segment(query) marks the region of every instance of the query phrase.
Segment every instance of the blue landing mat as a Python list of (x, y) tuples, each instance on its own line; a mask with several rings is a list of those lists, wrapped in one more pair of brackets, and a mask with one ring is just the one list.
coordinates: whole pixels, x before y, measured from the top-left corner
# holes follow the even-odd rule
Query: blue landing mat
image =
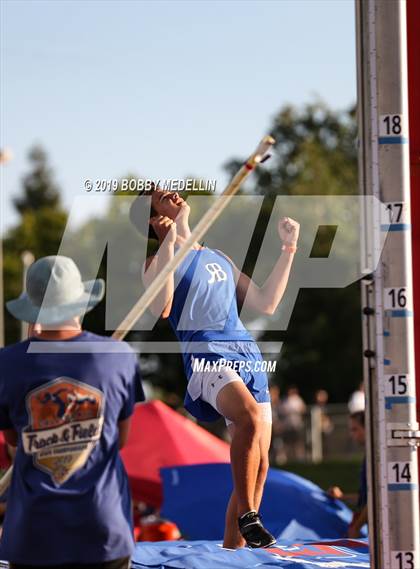
[(297, 543), (281, 541), (278, 545), (266, 550), (258, 550), (242, 549), (235, 551), (222, 549), (220, 542), (206, 541), (143, 543), (137, 544), (136, 551), (133, 557), (133, 569), (249, 569), (257, 567), (264, 569), (315, 569), (319, 568), (328, 569), (366, 569), (370, 568), (367, 540), (356, 540), (342, 539), (338, 540), (309, 541)]
[[(320, 488), (308, 480), (285, 471), (270, 469), (265, 486), (261, 510), (265, 526), (281, 543), (318, 541), (345, 538), (352, 515), (350, 509), (341, 502), (331, 498)], [(160, 470), (164, 486), (164, 503), (161, 515), (177, 524), (184, 538), (188, 540), (222, 540), (226, 508), (232, 489), (232, 478), (230, 464), (207, 464), (168, 468)], [(366, 538), (366, 532), (361, 535)]]

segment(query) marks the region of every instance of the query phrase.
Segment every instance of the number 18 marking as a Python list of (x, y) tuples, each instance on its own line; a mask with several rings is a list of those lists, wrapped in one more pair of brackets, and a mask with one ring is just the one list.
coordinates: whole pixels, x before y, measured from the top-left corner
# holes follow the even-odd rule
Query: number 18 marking
[(397, 114), (390, 114), (386, 115), (380, 115), (379, 134), (382, 137), (386, 137), (405, 136), (405, 126), (403, 118), (403, 115)]

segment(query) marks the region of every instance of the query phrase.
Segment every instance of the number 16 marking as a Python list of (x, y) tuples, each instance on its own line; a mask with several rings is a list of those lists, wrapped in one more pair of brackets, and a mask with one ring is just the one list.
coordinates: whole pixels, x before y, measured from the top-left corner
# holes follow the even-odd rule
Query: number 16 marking
[(391, 310), (396, 309), (406, 309), (411, 310), (412, 304), (411, 300), (411, 296), (408, 291), (406, 287), (394, 287), (390, 288), (384, 288), (384, 305), (385, 309)]

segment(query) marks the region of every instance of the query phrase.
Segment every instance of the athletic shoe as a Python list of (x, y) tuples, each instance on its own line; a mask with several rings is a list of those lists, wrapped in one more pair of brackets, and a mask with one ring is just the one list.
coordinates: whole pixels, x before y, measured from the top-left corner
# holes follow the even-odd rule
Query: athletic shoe
[(263, 527), (260, 515), (255, 511), (250, 511), (238, 518), (239, 529), (248, 546), (252, 548), (266, 548), (276, 543), (274, 536)]

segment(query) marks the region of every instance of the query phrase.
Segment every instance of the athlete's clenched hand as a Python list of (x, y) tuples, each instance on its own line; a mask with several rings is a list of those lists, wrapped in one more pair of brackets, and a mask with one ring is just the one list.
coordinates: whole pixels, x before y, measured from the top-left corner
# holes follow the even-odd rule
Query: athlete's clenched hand
[(278, 228), (278, 232), (281, 239), (285, 245), (290, 245), (295, 246), (297, 242), (299, 236), (300, 224), (296, 221), (289, 217), (284, 217), (279, 220)]
[(165, 240), (165, 244), (175, 244), (177, 234), (176, 229), (176, 225), (174, 221), (168, 217), (159, 215), (158, 215), (151, 218), (149, 222), (158, 237), (160, 244)]

